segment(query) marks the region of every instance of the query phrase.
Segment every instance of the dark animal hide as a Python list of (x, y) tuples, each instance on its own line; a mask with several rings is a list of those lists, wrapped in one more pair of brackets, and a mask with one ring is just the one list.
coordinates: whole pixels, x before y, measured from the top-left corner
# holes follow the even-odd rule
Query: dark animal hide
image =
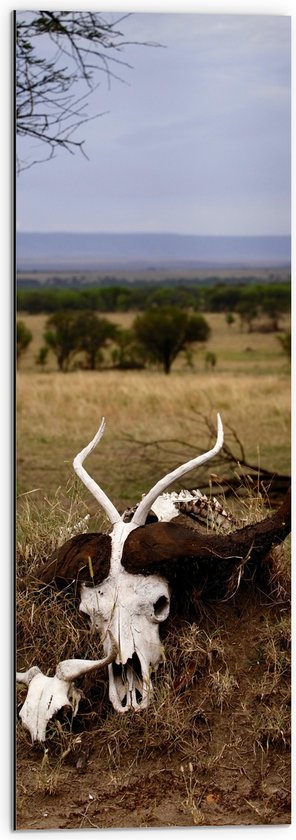
[[(129, 573), (148, 575), (158, 573), (168, 580), (177, 596), (177, 602), (185, 607), (191, 600), (192, 591), (207, 598), (223, 598), (237, 583), (238, 574), (243, 575), (246, 570), (255, 569), (274, 546), (282, 542), (289, 533), (291, 516), (290, 508), (291, 502), (289, 490), (282, 505), (277, 511), (260, 522), (246, 526), (229, 534), (204, 533), (174, 522), (158, 522), (141, 526), (130, 533), (123, 546), (122, 565)], [(111, 541), (110, 536), (98, 533), (74, 536), (54, 552), (51, 558), (37, 570), (35, 577), (40, 584), (55, 584), (59, 589), (74, 584), (76, 593), (82, 580), (89, 585), (97, 585), (108, 576), (110, 567)]]
[(63, 588), (72, 583), (76, 585), (83, 582), (91, 585), (100, 583), (109, 575), (111, 550), (111, 536), (99, 533), (91, 533), (77, 535), (71, 538), (54, 552), (47, 562), (39, 567), (34, 575), (38, 582), (44, 584), (50, 584), (55, 581), (58, 588)]

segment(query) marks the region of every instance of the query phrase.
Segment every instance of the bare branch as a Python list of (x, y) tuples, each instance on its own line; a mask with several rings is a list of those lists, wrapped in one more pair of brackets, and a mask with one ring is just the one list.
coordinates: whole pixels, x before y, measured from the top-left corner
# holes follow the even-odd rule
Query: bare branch
[[(143, 43), (125, 40), (118, 26), (131, 15), (123, 15), (110, 22), (100, 13), (47, 11), (25, 12), (17, 11), (16, 16), (16, 136), (39, 140), (42, 147), (49, 146), (49, 153), (36, 160), (17, 159), (17, 172), (29, 168), (35, 163), (51, 159), (60, 147), (73, 154), (78, 150), (86, 156), (83, 139), (73, 139), (73, 135), (86, 123), (103, 115), (102, 113), (88, 114), (82, 111), (82, 105), (89, 107), (87, 99), (99, 87), (98, 74), (105, 76), (109, 87), (112, 79), (126, 83), (113, 67), (132, 69), (132, 65), (117, 55), (131, 45), (152, 46), (161, 46), (155, 43)], [(78, 83), (86, 85), (86, 93), (78, 95)], [(52, 55), (48, 53), (51, 46), (55, 49)]]
[[(243, 444), (234, 428), (230, 424), (224, 423), (225, 435), (223, 446), (218, 455), (213, 460), (213, 471), (211, 475), (211, 483), (216, 495), (226, 496), (239, 489), (240, 493), (250, 490), (256, 486), (258, 491), (276, 498), (286, 492), (291, 482), (290, 475), (278, 473), (253, 463), (247, 459)], [(155, 439), (148, 441), (143, 441), (126, 433), (123, 438), (132, 445), (129, 454), (129, 464), (134, 456), (137, 460), (144, 457), (146, 464), (155, 465), (159, 471), (160, 466), (164, 470), (178, 462), (186, 459), (186, 453), (198, 452), (200, 448), (186, 440), (175, 438)], [(204, 441), (206, 431), (208, 432), (207, 443), (209, 448), (216, 436), (216, 430), (211, 417), (193, 409), (193, 415), (187, 417), (196, 429), (196, 439)], [(198, 489), (203, 490), (208, 487), (209, 478), (208, 471), (203, 472), (201, 468)], [(188, 481), (183, 483), (186, 489), (192, 489), (192, 481), (187, 488)], [(224, 472), (220, 476), (221, 467)], [(192, 441), (194, 436), (192, 432)]]

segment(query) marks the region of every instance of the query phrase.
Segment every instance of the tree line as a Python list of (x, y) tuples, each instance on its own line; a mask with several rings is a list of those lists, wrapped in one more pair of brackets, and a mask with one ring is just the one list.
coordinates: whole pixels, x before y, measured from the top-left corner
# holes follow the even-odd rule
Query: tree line
[(263, 315), (269, 318), (272, 329), (277, 330), (280, 316), (291, 310), (291, 282), (278, 282), (232, 284), (220, 282), (214, 286), (184, 285), (165, 286), (161, 285), (147, 286), (132, 284), (132, 286), (116, 285), (75, 289), (56, 288), (26, 289), (17, 289), (17, 308), (19, 312), (26, 312), (30, 314), (51, 313), (62, 311), (89, 311), (103, 313), (141, 311), (171, 307), (176, 307), (181, 310), (192, 310), (196, 312), (215, 312), (236, 313), (244, 326), (251, 329), (256, 317)]
[[(206, 342), (210, 336), (211, 330), (204, 316), (200, 314), (191, 315), (173, 307), (151, 309), (136, 317), (130, 330), (121, 328), (107, 319), (87, 310), (78, 312), (69, 310), (55, 312), (47, 320), (43, 338), (44, 342), (36, 359), (36, 364), (45, 367), (49, 350), (55, 355), (58, 369), (65, 372), (74, 367), (95, 370), (104, 364), (103, 350), (109, 347), (112, 366), (120, 369), (135, 368), (143, 368), (151, 364), (161, 366), (166, 374), (170, 373), (172, 364), (181, 351), (188, 351), (189, 346), (196, 342)], [(32, 340), (32, 334), (23, 320), (18, 320), (16, 330), (17, 358), (18, 362)]]

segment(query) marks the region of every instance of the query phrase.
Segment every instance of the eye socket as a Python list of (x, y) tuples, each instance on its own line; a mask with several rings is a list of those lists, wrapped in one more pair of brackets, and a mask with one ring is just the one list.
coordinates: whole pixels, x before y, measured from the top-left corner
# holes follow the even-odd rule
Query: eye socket
[(155, 617), (160, 620), (163, 619), (163, 620), (167, 617), (169, 609), (169, 602), (168, 598), (164, 595), (161, 595), (153, 605), (154, 613)]

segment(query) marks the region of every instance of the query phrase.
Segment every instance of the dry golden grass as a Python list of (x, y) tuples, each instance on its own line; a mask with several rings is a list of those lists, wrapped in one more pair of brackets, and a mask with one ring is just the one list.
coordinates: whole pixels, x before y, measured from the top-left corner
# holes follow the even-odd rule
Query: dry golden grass
[[(197, 413), (209, 415), (215, 424), (216, 412), (220, 411), (224, 424), (233, 427), (244, 445), (248, 460), (274, 471), (290, 472), (290, 381), (286, 375), (276, 375), (236, 377), (229, 373), (201, 373), (174, 371), (167, 377), (157, 372), (121, 372), (115, 371), (35, 374), (19, 371), (17, 379), (17, 476), (19, 494), (39, 487), (46, 494), (65, 484), (73, 475), (72, 465), (73, 457), (93, 437), (103, 414), (107, 421), (107, 429), (99, 447), (88, 459), (88, 468), (112, 498), (115, 504), (135, 503), (139, 497), (160, 476), (157, 454), (152, 446), (145, 457), (140, 459), (139, 451), (123, 436), (128, 435), (145, 442), (172, 439), (190, 442), (198, 451), (209, 448), (206, 429), (202, 430)], [(184, 459), (179, 446), (173, 447), (170, 469)], [(192, 476), (192, 481), (198, 481), (198, 474)]]

